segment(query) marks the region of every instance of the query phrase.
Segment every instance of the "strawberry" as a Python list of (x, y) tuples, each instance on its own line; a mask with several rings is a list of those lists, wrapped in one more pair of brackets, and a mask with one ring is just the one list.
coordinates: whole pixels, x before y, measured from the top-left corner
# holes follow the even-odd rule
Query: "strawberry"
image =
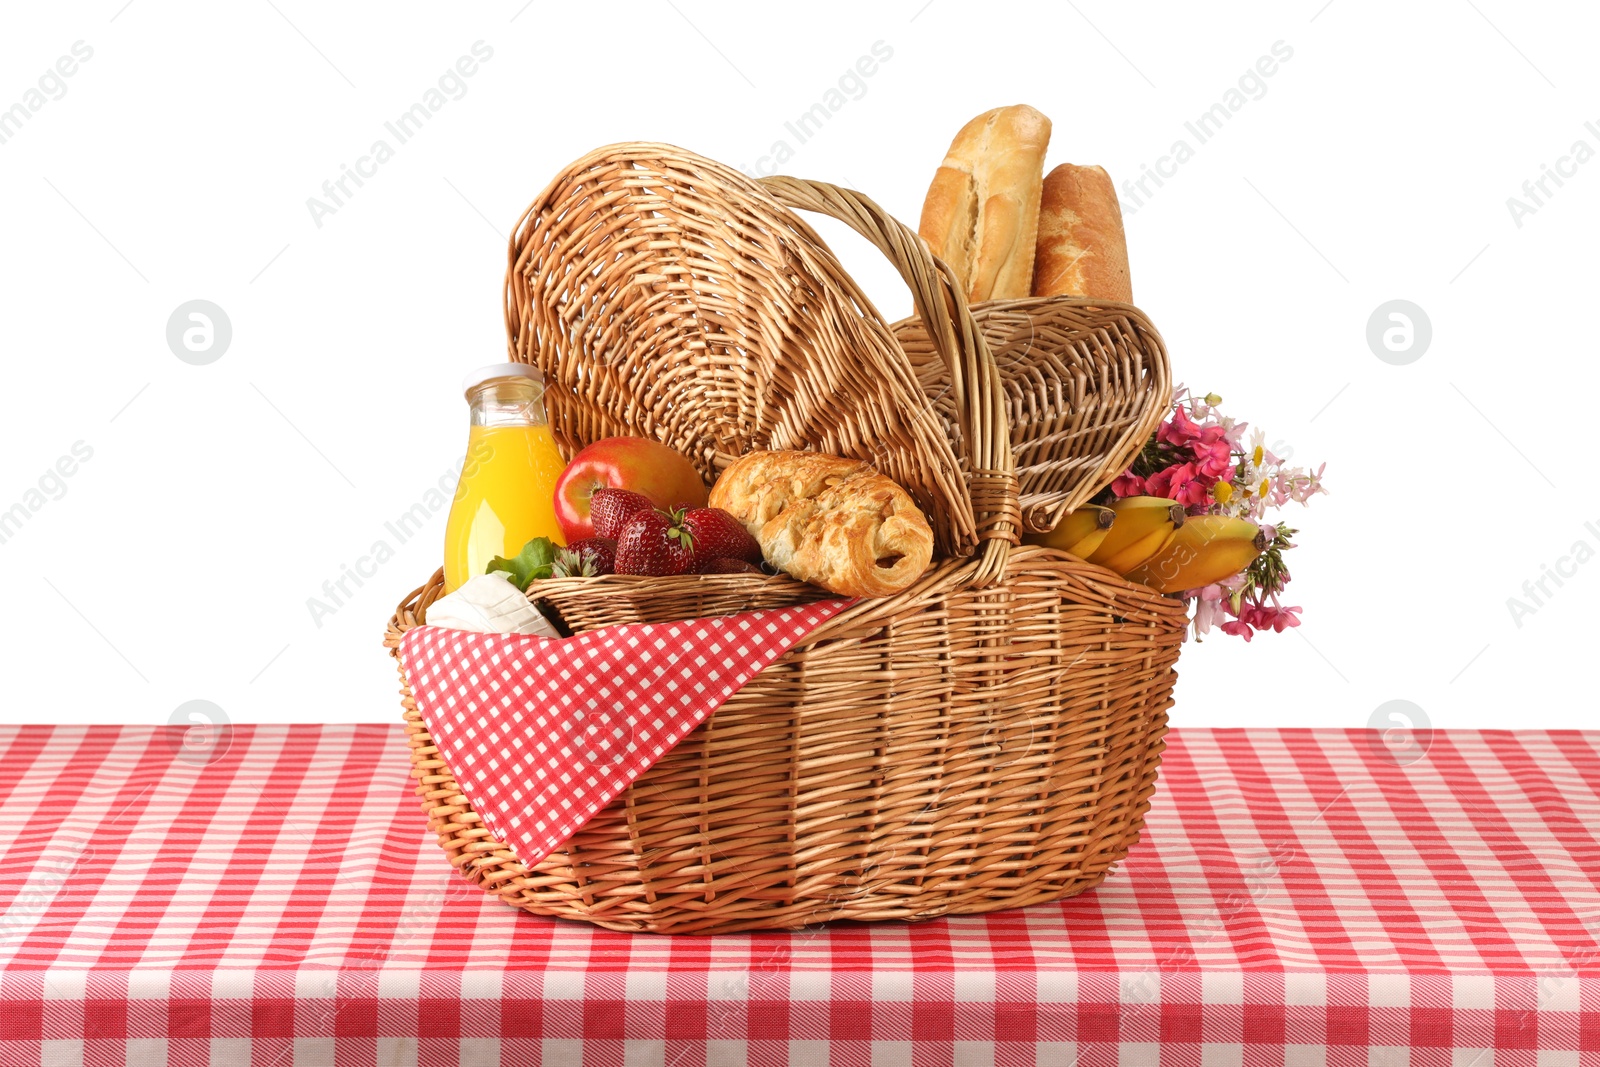
[(753, 574), (760, 575), (765, 574), (761, 569), (744, 560), (727, 558), (717, 558), (700, 561), (694, 571), (699, 574)]
[(611, 574), (615, 572), (615, 543), (607, 539), (596, 537), (575, 541), (559, 552), (553, 568), (554, 575), (558, 577), (585, 577)]
[(653, 502), (642, 494), (629, 490), (609, 487), (595, 489), (590, 498), (589, 515), (595, 537), (615, 541), (620, 538), (622, 528), (631, 517), (641, 511), (655, 508)]
[(682, 524), (692, 535), (694, 556), (698, 560), (735, 559), (758, 565), (764, 560), (760, 546), (743, 525), (729, 513), (719, 508), (703, 507), (689, 510), (683, 515)]
[(623, 574), (657, 576), (681, 575), (691, 570), (693, 563), (693, 535), (679, 523), (680, 516), (651, 508), (633, 514), (624, 526), (617, 540), (615, 559), (616, 573)]

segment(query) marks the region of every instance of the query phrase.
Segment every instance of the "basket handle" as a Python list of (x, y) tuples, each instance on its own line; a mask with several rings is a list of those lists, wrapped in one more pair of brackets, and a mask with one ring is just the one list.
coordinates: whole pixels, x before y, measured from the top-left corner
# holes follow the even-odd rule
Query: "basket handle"
[[(787, 207), (818, 212), (842, 221), (882, 250), (910, 289), (916, 312), (948, 370), (968, 466), (968, 486), (980, 541), (978, 561), (966, 584), (983, 587), (1001, 580), (1011, 547), (1018, 543), (1021, 518), (1019, 492), (1001, 378), (990, 351), (971, 314), (964, 295), (946, 264), (933, 256), (921, 238), (863, 194), (826, 183), (776, 175), (759, 181), (776, 199)], [(864, 309), (873, 306), (851, 280), (851, 294)]]

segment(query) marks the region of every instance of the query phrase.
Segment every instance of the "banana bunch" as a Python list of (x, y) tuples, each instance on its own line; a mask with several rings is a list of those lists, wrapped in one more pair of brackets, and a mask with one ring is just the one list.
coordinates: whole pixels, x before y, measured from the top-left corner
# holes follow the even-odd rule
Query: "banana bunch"
[(1125, 574), (1157, 553), (1177, 529), (1181, 528), (1186, 518), (1185, 509), (1175, 501), (1161, 497), (1136, 496), (1119, 499), (1111, 507), (1114, 517), (1113, 524), (1105, 539), (1084, 559), (1120, 574)]
[(1023, 538), (1026, 543), (1045, 545), (1085, 559), (1104, 542), (1117, 515), (1111, 508), (1094, 505), (1087, 505), (1067, 514), (1055, 528), (1042, 534), (1028, 534)]
[(1174, 593), (1201, 587), (1239, 573), (1251, 564), (1265, 547), (1264, 533), (1253, 522), (1225, 516), (1187, 516), (1181, 504), (1166, 498), (1139, 496), (1119, 499), (1108, 507), (1089, 505), (1068, 514), (1052, 532), (1028, 535), (1024, 541), (1056, 548), (1163, 593)]
[(1248, 567), (1266, 547), (1265, 536), (1259, 527), (1246, 520), (1224, 516), (1201, 516), (1189, 519), (1158, 552), (1124, 574), (1128, 580), (1146, 585), (1163, 593), (1179, 592), (1204, 586), (1236, 574)]

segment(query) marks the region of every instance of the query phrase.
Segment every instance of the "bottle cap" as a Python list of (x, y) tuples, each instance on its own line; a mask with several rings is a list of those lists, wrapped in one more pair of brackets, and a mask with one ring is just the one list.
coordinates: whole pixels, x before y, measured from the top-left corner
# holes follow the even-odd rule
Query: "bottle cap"
[(514, 377), (525, 377), (542, 384), (542, 376), (536, 367), (529, 364), (508, 362), (488, 365), (474, 370), (463, 379), (462, 387), (464, 393), (470, 395), (474, 389), (485, 383), (493, 380)]

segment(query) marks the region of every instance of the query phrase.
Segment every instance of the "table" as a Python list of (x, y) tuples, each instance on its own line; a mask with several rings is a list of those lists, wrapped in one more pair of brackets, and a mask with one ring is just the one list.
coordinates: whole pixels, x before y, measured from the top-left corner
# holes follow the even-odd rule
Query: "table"
[(0, 880), (0, 1064), (256, 1064), (360, 1064), (916, 1064), (1356, 1064), (1492, 1066), (1600, 1065), (1600, 732), (1438, 732), (1399, 753), (1365, 730), (1174, 730), (1143, 844), (1096, 892), (1056, 905), (917, 924), (840, 925), (791, 933), (689, 939), (619, 934), (516, 913), (457, 878), (429, 836), (411, 793), (402, 730), (384, 725), (232, 726), (198, 756), (177, 727), (1, 727), (4, 852)]

